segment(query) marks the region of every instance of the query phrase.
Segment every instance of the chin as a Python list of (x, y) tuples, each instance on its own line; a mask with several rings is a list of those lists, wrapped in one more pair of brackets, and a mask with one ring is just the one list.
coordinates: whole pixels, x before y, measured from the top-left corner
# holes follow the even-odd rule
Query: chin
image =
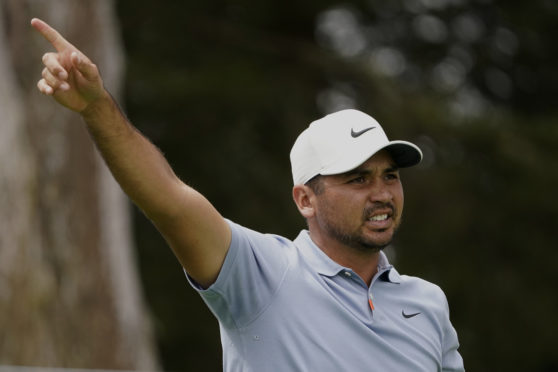
[(366, 239), (366, 238), (361, 240), (360, 243), (361, 247), (368, 250), (373, 250), (378, 251), (383, 250), (383, 249), (391, 244), (393, 240), (393, 234), (390, 234), (389, 236), (382, 239)]
[(380, 251), (382, 250), (391, 244), (391, 240), (387, 242), (368, 242), (363, 244), (363, 248), (370, 251)]
[(391, 238), (387, 239), (360, 239), (356, 240), (354, 246), (360, 250), (367, 251), (377, 252), (382, 250), (391, 244), (392, 240)]

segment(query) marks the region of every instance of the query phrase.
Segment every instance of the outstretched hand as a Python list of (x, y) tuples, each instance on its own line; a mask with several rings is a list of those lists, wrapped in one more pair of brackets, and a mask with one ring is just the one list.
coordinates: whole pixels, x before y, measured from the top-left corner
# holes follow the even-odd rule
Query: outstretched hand
[(96, 65), (91, 62), (91, 60), (65, 39), (53, 28), (41, 20), (35, 18), (31, 20), (31, 25), (48, 41), (52, 44), (56, 51), (44, 54), (42, 60), (45, 67), (42, 72), (42, 78), (37, 84), (39, 91), (46, 95), (53, 96), (57, 102), (70, 109), (77, 112), (82, 112), (97, 100), (104, 96), (105, 92), (102, 81)]

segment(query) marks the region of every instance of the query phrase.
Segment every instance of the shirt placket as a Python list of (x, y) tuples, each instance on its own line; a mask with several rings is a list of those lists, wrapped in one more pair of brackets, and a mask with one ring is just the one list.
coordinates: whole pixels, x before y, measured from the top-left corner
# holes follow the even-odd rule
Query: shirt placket
[(378, 268), (378, 271), (375, 276), (374, 276), (368, 289), (368, 301), (372, 316), (374, 312), (375, 308), (375, 299), (373, 293), (373, 291), (374, 285), (377, 279), (380, 278), (383, 273), (389, 270), (389, 268)]
[[(349, 280), (355, 281), (356, 282), (360, 285), (367, 289), (367, 293), (368, 297), (367, 299), (368, 303), (368, 306), (370, 310), (370, 314), (373, 318), (374, 306), (374, 298), (371, 290), (372, 286), (368, 287), (364, 281), (355, 273), (352, 270), (348, 269), (344, 269), (343, 271), (343, 275)], [(374, 282), (375, 278), (374, 279), (372, 283)]]

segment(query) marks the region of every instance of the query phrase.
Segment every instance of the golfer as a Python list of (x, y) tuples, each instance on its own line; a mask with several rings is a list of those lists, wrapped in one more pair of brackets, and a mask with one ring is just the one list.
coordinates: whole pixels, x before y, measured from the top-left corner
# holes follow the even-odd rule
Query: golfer
[(82, 116), (97, 147), (122, 188), (153, 222), (169, 244), (187, 274), (187, 279), (204, 300), (219, 321), (225, 371), (336, 371), (410, 371), (464, 371), (457, 335), (450, 321), (446, 297), (438, 286), (417, 278), (399, 274), (382, 251), (391, 241), (401, 222), (404, 201), (399, 169), (419, 164), (423, 155), (418, 147), (406, 141), (389, 141), (379, 123), (370, 116), (357, 110), (340, 111), (315, 121), (298, 137), (290, 153), (293, 179), (292, 199), (309, 226), (293, 241), (280, 236), (256, 232), (225, 219), (202, 195), (182, 182), (174, 173), (160, 151), (134, 128), (105, 89), (97, 68), (88, 58), (42, 20), (32, 19), (31, 25), (50, 42), (56, 51), (44, 54), (42, 77), (38, 83), (39, 91)]

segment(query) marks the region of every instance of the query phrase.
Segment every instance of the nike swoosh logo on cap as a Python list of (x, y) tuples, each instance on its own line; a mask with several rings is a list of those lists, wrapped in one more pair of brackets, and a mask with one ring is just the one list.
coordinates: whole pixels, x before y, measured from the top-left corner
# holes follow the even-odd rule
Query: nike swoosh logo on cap
[(402, 312), (403, 317), (408, 319), (418, 315), (422, 313), (419, 312), (410, 314), (406, 314), (403, 309)]
[(376, 128), (377, 127), (369, 127), (359, 131), (356, 131), (355, 133), (354, 129), (351, 128), (351, 136), (354, 138), (356, 138), (369, 131)]

